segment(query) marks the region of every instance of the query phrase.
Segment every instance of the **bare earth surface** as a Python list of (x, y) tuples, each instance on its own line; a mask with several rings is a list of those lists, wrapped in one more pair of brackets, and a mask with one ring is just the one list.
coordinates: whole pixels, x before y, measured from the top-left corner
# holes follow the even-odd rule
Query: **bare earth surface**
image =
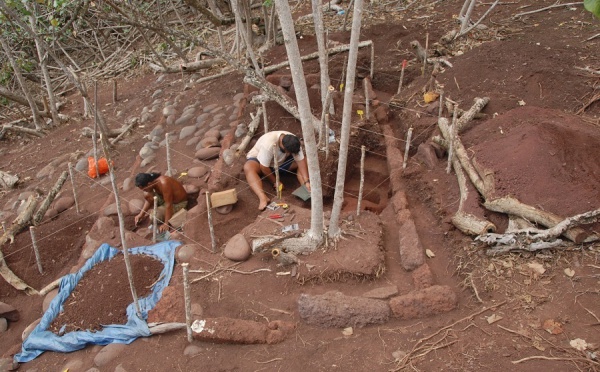
[[(240, 232), (249, 242), (256, 236), (278, 233), (283, 226), (297, 223), (301, 230), (310, 228), (310, 206), (290, 194), (299, 185), (293, 177), (284, 178), (283, 201), (291, 207), (281, 219), (270, 219), (271, 211), (260, 212), (242, 172), (243, 156), (227, 167), (221, 160), (197, 160), (196, 147), (210, 128), (217, 128), (222, 145), (241, 142), (233, 135), (239, 123), (248, 124), (255, 110), (239, 73), (195, 84), (200, 75), (155, 75), (147, 71), (118, 83), (119, 101), (112, 103), (112, 84), (99, 85), (98, 103), (110, 128), (119, 128), (133, 118), (147, 116), (112, 151), (124, 214), (127, 247), (151, 244), (145, 226), (134, 229), (133, 218), (141, 193), (129, 184), (138, 171), (167, 171), (165, 132), (158, 133), (156, 158), (143, 166), (140, 150), (159, 126), (173, 135), (170, 160), (184, 186), (196, 188), (197, 206), (189, 211), (183, 231), (172, 237), (193, 248), (189, 262), (194, 319), (224, 318), (253, 321), (262, 326), (274, 321), (290, 322), (294, 327), (280, 343), (246, 345), (195, 340), (189, 345), (184, 330), (139, 339), (99, 361), (108, 351), (101, 346), (90, 346), (69, 354), (47, 352), (18, 368), (25, 371), (88, 370), (201, 371), (385, 371), (389, 370), (532, 371), (600, 370), (596, 347), (600, 344), (600, 244), (571, 244), (567, 249), (488, 256), (483, 245), (457, 230), (449, 220), (458, 209), (459, 191), (454, 172), (446, 173), (447, 154), (435, 155), (431, 139), (437, 132), (438, 103), (425, 104), (422, 93), (431, 88), (431, 65), (424, 78), (411, 50), (410, 41), (433, 44), (454, 27), (463, 1), (425, 2), (405, 10), (374, 3), (365, 9), (361, 39), (374, 41), (373, 88), (385, 117), (366, 121), (354, 112), (342, 227), (346, 233), (337, 245), (300, 258), (298, 266), (280, 266), (269, 251), (256, 253), (240, 264), (221, 255), (226, 242)], [(581, 7), (559, 7), (513, 19), (513, 15), (553, 4), (549, 1), (501, 2), (477, 29), (451, 46), (447, 59), (453, 64), (435, 77), (445, 96), (467, 111), (476, 97), (490, 97), (489, 103), (460, 137), (468, 153), (493, 174), (496, 196), (512, 196), (525, 203), (563, 218), (600, 208), (600, 78), (587, 70), (600, 68), (600, 37), (600, 22)], [(32, 287), (39, 290), (61, 276), (78, 269), (103, 241), (122, 248), (116, 215), (107, 211), (115, 202), (109, 177), (89, 179), (86, 166), (74, 176), (80, 212), (72, 205), (35, 228), (44, 274), (38, 273), (30, 235), (26, 230), (1, 248), (10, 269)], [(42, 139), (14, 136), (0, 141), (0, 169), (20, 176), (18, 188), (0, 195), (1, 218), (8, 227), (30, 192), (45, 195), (68, 164), (85, 159), (93, 144), (80, 130), (94, 122), (82, 116), (81, 98), (71, 94), (63, 111), (72, 119)], [(23, 330), (43, 315), (44, 296), (27, 296), (0, 280), (0, 301), (19, 310), (20, 320), (8, 322), (8, 329), (0, 335), (0, 356), (9, 359), (20, 350)], [(67, 311), (75, 323), (96, 311), (118, 314), (131, 300), (118, 301), (98, 289), (124, 266), (103, 264), (104, 277), (85, 290), (87, 308), (70, 306)], [(181, 259), (178, 255), (170, 284), (148, 322), (185, 322)], [(233, 188), (239, 199), (229, 214), (213, 213), (218, 252), (212, 254), (204, 190), (219, 191)], [(306, 298), (329, 298), (328, 306), (339, 310), (338, 316), (360, 308), (362, 312), (342, 326), (338, 318), (306, 318)], [(483, 210), (478, 193), (471, 187), (465, 210), (492, 222), (500, 234), (508, 227), (508, 216)], [(300, 124), (274, 103), (267, 103), (270, 130), (288, 130), (302, 136)], [(329, 160), (321, 159), (327, 218), (335, 180), (337, 150), (333, 144)], [(399, 246), (406, 243), (408, 221), (414, 222), (417, 251), (426, 262), (406, 270), (407, 257), (401, 257)], [(319, 117), (318, 60), (304, 63), (313, 112)], [(344, 16), (326, 14), (331, 44), (347, 44), (351, 33), (338, 31)], [(361, 144), (367, 147), (363, 211), (356, 217)], [(408, 128), (413, 128), (410, 152), (400, 177), (389, 177), (403, 157), (390, 155), (390, 148), (403, 155)], [(332, 84), (339, 88), (346, 53), (330, 57)], [(159, 269), (142, 264), (135, 274), (143, 289), (153, 283)], [(370, 53), (367, 47), (359, 53), (357, 88), (369, 71)], [(302, 56), (317, 51), (315, 38), (303, 30), (298, 40)], [(264, 64), (275, 64), (286, 60), (283, 44), (267, 52)], [(337, 94), (331, 125), (338, 139), (343, 99)], [(408, 59), (401, 96), (391, 99), (397, 91), (402, 59)], [(68, 180), (57, 199), (72, 197), (72, 186)], [(588, 350), (577, 350), (569, 345), (575, 339), (586, 340)], [(376, 312), (391, 297), (392, 314)], [(213, 171), (192, 178), (189, 171), (200, 167)], [(309, 14), (309, 2), (297, 8), (297, 16)], [(489, 4), (476, 7), (474, 20), (487, 11)], [(190, 121), (183, 120), (185, 108), (195, 104)], [(235, 327), (223, 331), (230, 338), (243, 331)], [(382, 301), (362, 304), (365, 293)], [(356, 90), (355, 109), (361, 105), (362, 88)], [(591, 224), (585, 233), (599, 233), (599, 224)], [(176, 116), (163, 115), (166, 106), (173, 106)], [(290, 76), (285, 67), (274, 75)], [(187, 137), (182, 130), (195, 125)]]

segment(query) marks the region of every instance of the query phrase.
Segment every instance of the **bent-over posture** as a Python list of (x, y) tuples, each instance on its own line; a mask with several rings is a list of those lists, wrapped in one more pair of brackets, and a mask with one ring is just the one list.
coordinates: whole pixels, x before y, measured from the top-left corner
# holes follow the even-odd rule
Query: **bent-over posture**
[(154, 206), (154, 196), (157, 196), (157, 219), (162, 222), (159, 228), (160, 233), (167, 231), (169, 227), (169, 221), (173, 214), (187, 206), (187, 193), (181, 183), (171, 177), (159, 175), (161, 173), (138, 173), (135, 179), (135, 185), (143, 191), (145, 200), (143, 208), (135, 218), (136, 225), (146, 218), (148, 210)]
[(276, 178), (274, 172), (274, 156), (273, 145), (276, 144), (277, 148), (277, 158), (280, 172), (296, 173), (297, 178), (300, 184), (303, 185), (310, 191), (310, 184), (307, 163), (301, 148), (300, 141), (296, 136), (289, 132), (285, 131), (275, 131), (266, 133), (260, 137), (252, 149), (248, 152), (244, 170), (246, 178), (252, 190), (259, 198), (258, 210), (264, 210), (270, 201), (263, 188), (262, 177), (264, 177), (273, 184), (275, 191), (280, 186), (276, 184)]

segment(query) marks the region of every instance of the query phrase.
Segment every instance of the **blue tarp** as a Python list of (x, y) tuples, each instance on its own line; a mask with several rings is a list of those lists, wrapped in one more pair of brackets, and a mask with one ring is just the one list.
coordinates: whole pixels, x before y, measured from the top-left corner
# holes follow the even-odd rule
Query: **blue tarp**
[(51, 302), (39, 323), (23, 343), (21, 352), (13, 357), (17, 362), (22, 363), (31, 361), (45, 351), (70, 352), (84, 348), (87, 344), (104, 345), (112, 343), (120, 343), (129, 344), (139, 337), (151, 335), (146, 321), (148, 313), (156, 304), (160, 298), (163, 290), (168, 284), (172, 275), (175, 250), (181, 243), (177, 241), (166, 241), (155, 245), (132, 248), (127, 251), (131, 254), (145, 254), (161, 261), (164, 265), (159, 281), (154, 285), (152, 293), (146, 297), (138, 299), (142, 317), (138, 317), (133, 301), (126, 309), (128, 321), (125, 325), (104, 325), (103, 329), (97, 332), (83, 331), (73, 331), (60, 336), (46, 329), (63, 309), (63, 303), (69, 296), (86, 272), (99, 262), (111, 259), (120, 251), (104, 243), (77, 273), (65, 275), (61, 280), (58, 294)]

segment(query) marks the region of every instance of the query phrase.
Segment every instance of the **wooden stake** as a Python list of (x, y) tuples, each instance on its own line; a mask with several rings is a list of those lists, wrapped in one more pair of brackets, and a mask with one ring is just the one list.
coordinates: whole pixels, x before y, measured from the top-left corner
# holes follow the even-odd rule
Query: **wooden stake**
[(441, 116), (443, 111), (443, 96), (444, 92), (442, 90), (440, 93), (439, 109), (438, 116), (438, 120)]
[(328, 143), (329, 133), (325, 129), (325, 118), (329, 111), (329, 109), (333, 97), (332, 96), (335, 89), (332, 85), (330, 85), (327, 92), (322, 112), (321, 119), (321, 130), (319, 134), (318, 148), (322, 148), (323, 144), (322, 140), (326, 140), (324, 141), (326, 147)]
[(276, 180), (276, 182), (275, 187), (278, 199), (281, 199), (281, 191), (280, 189), (281, 187), (279, 170), (278, 157), (277, 159), (278, 151), (278, 143), (275, 144), (273, 144), (273, 157)]
[(39, 273), (43, 275), (44, 274), (41, 262), (41, 260), (37, 243), (37, 240), (35, 234), (35, 228), (34, 226), (30, 226), (30, 231), (32, 242), (34, 252), (37, 265)]
[(113, 85), (113, 92), (112, 96), (113, 100), (113, 103), (116, 103), (118, 99), (117, 92), (117, 81), (115, 80), (112, 81)]
[(166, 149), (167, 170), (167, 175), (171, 177), (173, 176), (172, 172), (171, 163), (170, 151), (169, 136), (169, 132), (165, 133)]
[(360, 179), (360, 183), (358, 199), (357, 208), (357, 216), (361, 215), (360, 214), (362, 197), (363, 193), (364, 183), (364, 169), (365, 151), (365, 147), (363, 144), (361, 147), (361, 158)]
[(94, 130), (92, 135), (94, 159), (95, 163), (96, 177), (99, 178), (100, 176), (98, 163), (97, 146), (97, 125), (98, 119), (97, 104), (97, 83), (95, 80), (94, 85), (94, 101), (95, 99), (94, 108)]
[(426, 33), (425, 52), (424, 50), (423, 65), (422, 76), (424, 76), (426, 70), (427, 60), (428, 43), (429, 33)]
[(404, 74), (405, 68), (407, 64), (407, 59), (403, 60), (402, 64), (400, 77), (399, 84), (397, 92), (397, 95), (400, 95), (403, 83)]
[(190, 291), (188, 275), (189, 275), (189, 263), (182, 263), (183, 273), (184, 294), (185, 304), (185, 311), (187, 334), (187, 339), (190, 344), (193, 340), (191, 325), (192, 324), (191, 305)]
[(119, 223), (119, 228), (121, 239), (122, 252), (123, 252), (129, 284), (137, 315), (141, 318), (142, 316), (135, 287), (134, 284), (133, 277), (125, 235), (124, 220), (119, 196), (117, 183), (115, 178), (114, 169), (111, 161), (110, 152), (109, 154), (107, 139), (101, 137), (103, 149), (107, 160), (113, 191), (115, 197), (117, 212)]
[(363, 79), (363, 83), (365, 99), (365, 115), (367, 122), (370, 118), (370, 110), (369, 103), (370, 99), (369, 94), (367, 80), (365, 79)]
[(212, 207), (210, 197), (210, 192), (207, 191), (206, 193), (207, 213), (209, 228), (211, 239), (212, 253), (216, 253), (216, 238), (215, 238), (213, 222), (212, 217)]
[(325, 131), (326, 135), (325, 148), (325, 152), (326, 160), (327, 160), (329, 152), (329, 114), (326, 114), (325, 117)]
[(73, 191), (73, 195), (77, 214), (81, 213), (80, 212), (76, 190), (73, 173), (72, 167), (72, 163), (69, 162), (68, 165), (69, 173)]
[(157, 239), (157, 207), (158, 199), (156, 195), (153, 198), (153, 216), (152, 220), (153, 224), (153, 235), (152, 242), (155, 243), (156, 243)]
[(407, 160), (409, 152), (410, 145), (413, 129), (414, 128), (410, 127), (407, 134), (407, 138), (406, 143), (404, 156), (403, 163), (403, 169), (405, 169), (407, 164)]
[(262, 102), (263, 115), (264, 127), (264, 133), (267, 133), (269, 130), (268, 121), (266, 112), (266, 103), (264, 102)]
[(457, 119), (458, 105), (454, 106), (453, 114), (453, 118), (452, 123), (449, 129), (450, 138), (450, 142), (448, 148), (448, 161), (446, 171), (447, 174), (449, 174), (451, 169), (452, 163), (452, 159), (454, 155), (454, 143), (457, 131), (456, 129), (457, 125)]
[(373, 80), (374, 68), (375, 53), (374, 49), (374, 45), (375, 44), (371, 43), (371, 50), (370, 73), (370, 79)]

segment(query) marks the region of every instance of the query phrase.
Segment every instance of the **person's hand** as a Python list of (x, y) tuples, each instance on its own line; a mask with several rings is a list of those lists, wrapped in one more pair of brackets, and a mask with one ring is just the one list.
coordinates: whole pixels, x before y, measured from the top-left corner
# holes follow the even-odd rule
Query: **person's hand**
[(311, 188), (310, 181), (306, 180), (308, 181), (305, 181), (304, 185), (309, 192), (311, 191)]
[(144, 214), (140, 214), (142, 213), (138, 214), (134, 219), (134, 222), (136, 226), (138, 225), (140, 221), (144, 219)]
[(164, 223), (159, 227), (159, 232), (162, 233), (163, 233), (169, 230), (169, 228), (168, 224)]
[(279, 191), (280, 186), (282, 191), (284, 187), (283, 184), (284, 183), (279, 182), (275, 182), (273, 185), (273, 187), (275, 191)]

